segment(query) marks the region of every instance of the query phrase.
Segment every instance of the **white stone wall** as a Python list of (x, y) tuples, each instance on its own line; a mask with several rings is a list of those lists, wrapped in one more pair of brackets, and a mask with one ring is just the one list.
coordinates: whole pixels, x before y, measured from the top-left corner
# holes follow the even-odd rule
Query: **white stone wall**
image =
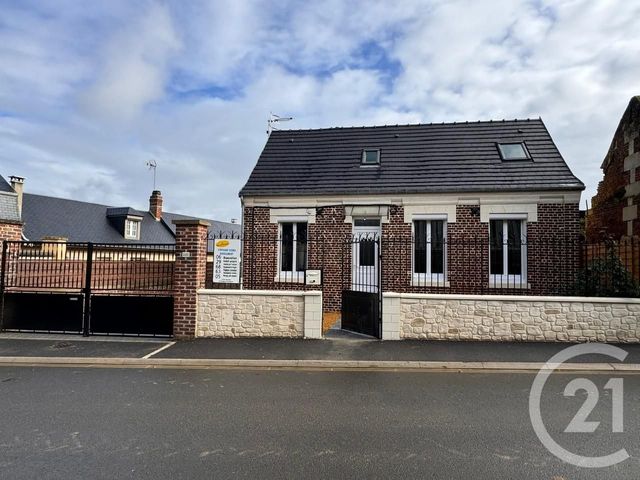
[(296, 337), (321, 338), (322, 310), (322, 299), (321, 292), (251, 291), (253, 290), (200, 290), (198, 294), (198, 312), (196, 328), (196, 337)]
[(640, 342), (640, 299), (616, 299), (569, 297), (532, 297), (408, 294), (385, 293), (383, 299), (383, 339), (483, 340), (498, 341), (618, 342), (635, 343)]

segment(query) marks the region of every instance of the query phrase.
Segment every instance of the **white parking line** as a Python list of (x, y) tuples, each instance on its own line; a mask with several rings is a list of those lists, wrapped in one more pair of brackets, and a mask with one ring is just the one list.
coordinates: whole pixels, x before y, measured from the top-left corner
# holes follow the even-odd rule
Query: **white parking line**
[(143, 359), (148, 359), (162, 351), (172, 346), (177, 342), (174, 341), (170, 342), (163, 346), (146, 355), (141, 358)]

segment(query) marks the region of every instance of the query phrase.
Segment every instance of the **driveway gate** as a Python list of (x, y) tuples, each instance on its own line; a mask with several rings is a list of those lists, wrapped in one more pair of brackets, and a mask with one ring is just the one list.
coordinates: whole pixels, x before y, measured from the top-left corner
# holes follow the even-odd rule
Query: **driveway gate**
[(132, 245), (53, 242), (16, 242), (4, 241), (2, 248), (2, 260), (0, 276), (0, 329), (7, 331), (61, 333), (74, 333), (88, 335), (172, 336), (174, 245), (160, 244), (136, 244)]
[(343, 250), (351, 258), (350, 267), (350, 276), (343, 273), (342, 316), (341, 325), (343, 329), (380, 338), (381, 334), (381, 262), (380, 235), (375, 232), (363, 232), (355, 235), (348, 241)]

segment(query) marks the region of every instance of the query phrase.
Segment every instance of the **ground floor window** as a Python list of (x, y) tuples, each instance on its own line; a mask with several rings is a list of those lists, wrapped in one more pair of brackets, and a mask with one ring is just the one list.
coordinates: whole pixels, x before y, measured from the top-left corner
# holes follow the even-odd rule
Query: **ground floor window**
[(307, 268), (307, 258), (308, 254), (307, 241), (307, 222), (284, 222), (280, 224), (280, 243), (279, 270), (280, 276), (284, 279), (290, 278), (296, 280), (304, 276), (304, 272)]
[(526, 281), (526, 222), (521, 219), (495, 219), (490, 221), (490, 281), (497, 286), (522, 286)]
[(414, 282), (419, 284), (423, 282), (444, 281), (446, 268), (446, 250), (445, 246), (446, 230), (446, 224), (445, 220), (414, 220), (414, 227), (413, 271), (414, 277)]

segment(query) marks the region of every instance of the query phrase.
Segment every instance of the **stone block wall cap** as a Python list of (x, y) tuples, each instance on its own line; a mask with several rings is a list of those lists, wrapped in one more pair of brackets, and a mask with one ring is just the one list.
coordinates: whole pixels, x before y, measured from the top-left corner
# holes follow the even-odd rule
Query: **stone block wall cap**
[(177, 220), (173, 220), (172, 222), (174, 225), (193, 226), (207, 226), (207, 227), (211, 226), (210, 222), (200, 219), (181, 219)]
[[(301, 297), (306, 295), (307, 293), (312, 294), (316, 294), (316, 292), (295, 291), (279, 290), (249, 290), (227, 289), (199, 289), (196, 294), (203, 295), (236, 295), (259, 296), (296, 296)], [(319, 295), (321, 292), (317, 292)]]
[(569, 302), (592, 303), (636, 304), (640, 304), (640, 298), (579, 297), (563, 296), (531, 296), (509, 295), (479, 295), (457, 294), (426, 294), (404, 293), (393, 293), (383, 293), (383, 297), (396, 297), (414, 299), (469, 300), (482, 301), (519, 301), (542, 302)]

